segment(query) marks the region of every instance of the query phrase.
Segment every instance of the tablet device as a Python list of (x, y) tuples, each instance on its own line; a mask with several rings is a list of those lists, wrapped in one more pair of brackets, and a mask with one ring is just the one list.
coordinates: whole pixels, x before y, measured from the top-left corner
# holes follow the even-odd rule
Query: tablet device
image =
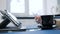
[(2, 11), (0, 10), (1, 13), (12, 22), (15, 26), (20, 27), (21, 27), (21, 22), (18, 21), (16, 17), (9, 12), (5, 10), (6, 11)]

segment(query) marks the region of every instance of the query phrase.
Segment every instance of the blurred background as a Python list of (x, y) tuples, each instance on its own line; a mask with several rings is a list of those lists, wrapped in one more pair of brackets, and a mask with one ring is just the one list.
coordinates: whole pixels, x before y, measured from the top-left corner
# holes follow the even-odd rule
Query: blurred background
[[(0, 0), (0, 10), (6, 10), (10, 12), (15, 16), (17, 17), (18, 21), (20, 21), (22, 24), (22, 26), (27, 27), (31, 26), (32, 27), (36, 27), (37, 24), (34, 18), (37, 14), (39, 12), (41, 12), (47, 14), (47, 12), (49, 16), (51, 10), (51, 13), (55, 16), (54, 18), (56, 21), (56, 25), (60, 27), (60, 0)], [(6, 26), (10, 27), (14, 27), (13, 23), (11, 23)], [(0, 12), (0, 22), (4, 21), (3, 20), (1, 16), (3, 16)], [(46, 11), (44, 12), (41, 11)], [(56, 11), (56, 16), (55, 14)], [(52, 13), (52, 12), (53, 12), (54, 13)]]

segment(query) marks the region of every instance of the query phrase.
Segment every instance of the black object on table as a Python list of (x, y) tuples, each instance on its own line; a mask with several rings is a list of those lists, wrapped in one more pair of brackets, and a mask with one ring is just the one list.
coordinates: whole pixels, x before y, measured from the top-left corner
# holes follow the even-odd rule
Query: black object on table
[(6, 27), (11, 21), (9, 19), (5, 18), (4, 21), (3, 20), (0, 24), (0, 29), (2, 29)]
[(45, 16), (41, 16), (42, 20), (42, 29), (53, 29), (52, 25), (53, 27), (53, 15), (43, 15)]

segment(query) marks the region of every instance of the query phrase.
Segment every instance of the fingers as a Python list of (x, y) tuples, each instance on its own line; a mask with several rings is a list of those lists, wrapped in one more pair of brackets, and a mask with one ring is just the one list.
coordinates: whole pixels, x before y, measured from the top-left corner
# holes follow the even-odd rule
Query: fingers
[(35, 16), (35, 19), (38, 24), (41, 23), (42, 23), (42, 21), (41, 16)]

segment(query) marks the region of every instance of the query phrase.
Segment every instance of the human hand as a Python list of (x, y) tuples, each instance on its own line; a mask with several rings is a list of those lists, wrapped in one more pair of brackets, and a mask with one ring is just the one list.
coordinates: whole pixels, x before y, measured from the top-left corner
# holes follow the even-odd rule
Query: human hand
[(41, 24), (42, 22), (41, 16), (35, 16), (35, 19), (38, 24)]

